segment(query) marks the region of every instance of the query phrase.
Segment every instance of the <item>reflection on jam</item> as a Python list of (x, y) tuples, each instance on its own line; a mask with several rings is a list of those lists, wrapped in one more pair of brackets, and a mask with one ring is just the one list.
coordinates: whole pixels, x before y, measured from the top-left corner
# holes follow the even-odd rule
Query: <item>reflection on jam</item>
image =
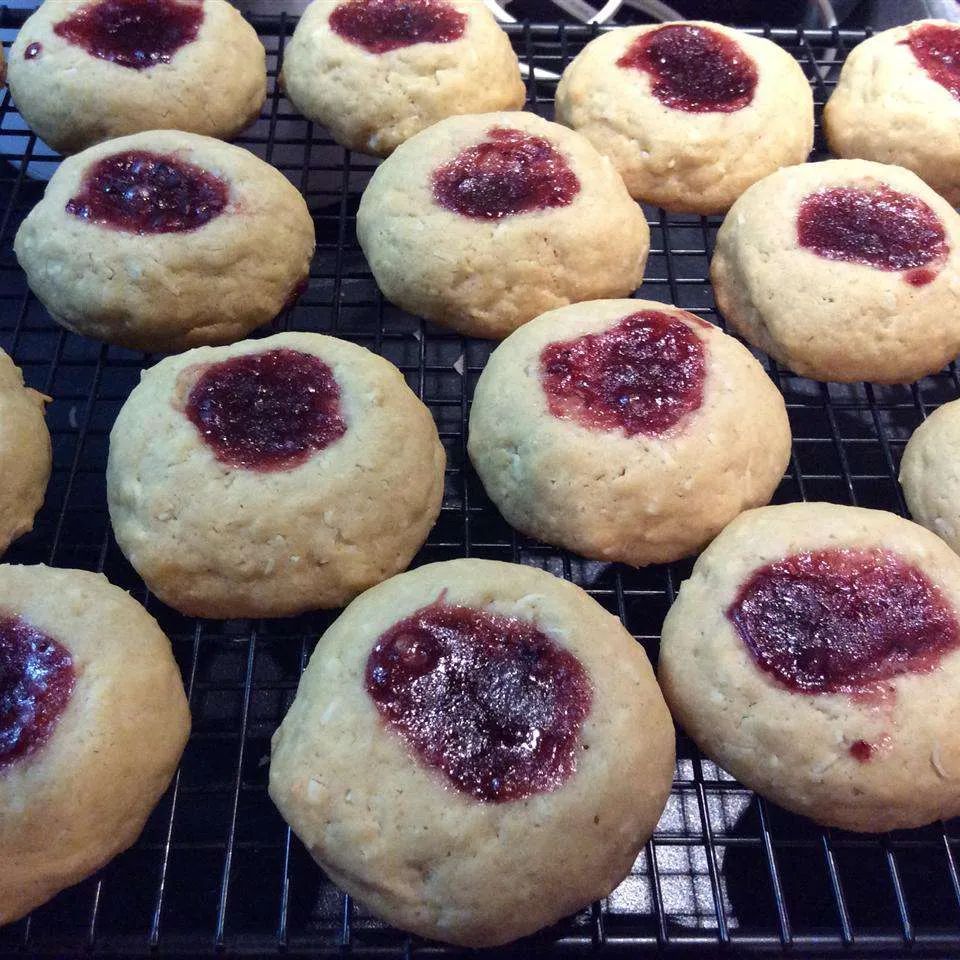
[(90, 168), (83, 180), (80, 193), (67, 202), (66, 211), (77, 217), (126, 232), (146, 234), (192, 231), (204, 225), (222, 213), (227, 204), (229, 192), (225, 182), (196, 165), (168, 156), (142, 151), (131, 151), (104, 158)]
[(911, 271), (904, 278), (913, 285), (928, 283), (935, 277), (937, 270), (918, 270), (933, 265), (938, 267), (945, 260), (948, 250), (944, 228), (937, 214), (919, 198), (893, 190), (885, 185), (878, 185), (869, 189), (850, 187), (832, 187), (808, 195), (800, 204), (797, 225), (799, 245), (826, 259), (864, 264), (888, 271)]
[(72, 658), (65, 648), (18, 617), (0, 616), (0, 770), (37, 750), (49, 739), (73, 692), (75, 677)]
[(945, 654), (959, 646), (960, 638), (956, 616), (939, 592), (922, 571), (887, 550), (835, 549), (793, 555), (754, 571), (726, 613), (758, 666), (788, 688), (808, 693), (857, 692), (906, 672), (922, 672), (933, 668)]
[(750, 105), (759, 79), (756, 66), (738, 43), (723, 34), (702, 26), (679, 24), (666, 26), (645, 33), (638, 37), (617, 62), (620, 67), (642, 70), (651, 76), (653, 96), (669, 107), (690, 112), (733, 112)]
[(54, 32), (69, 42), (82, 47), (93, 56), (132, 69), (142, 70), (160, 63), (168, 63), (179, 49), (195, 40), (203, 20), (203, 5), (199, 0), (94, 0), (78, 9), (70, 17), (54, 25)]
[(41, 53), (43, 48), (41, 43), (37, 42), (33, 42), (27, 46), (24, 52), (24, 59), (29, 60), (35, 59)]
[(540, 355), (540, 374), (550, 413), (557, 418), (574, 420), (584, 426), (604, 430), (622, 430), (629, 436), (641, 435), (656, 436), (664, 433), (702, 405), (705, 374), (705, 351), (702, 341), (682, 320), (672, 314), (652, 310), (629, 315), (605, 331), (547, 345)]
[(329, 19), (330, 28), (341, 37), (373, 53), (379, 54), (419, 43), (447, 43), (460, 39), (465, 31), (468, 18), (445, 0), (347, 0), (334, 10)]
[(231, 466), (267, 472), (293, 468), (344, 436), (347, 428), (340, 409), (340, 389), (330, 367), (315, 355), (284, 348), (267, 352), (237, 356), (206, 368), (193, 387), (186, 402), (186, 414), (219, 460)]
[(503, 802), (557, 789), (575, 769), (580, 728), (589, 711), (593, 695), (588, 676), (576, 657), (559, 647), (529, 621), (445, 603), (442, 599), (399, 622), (381, 635), (368, 658), (365, 675), (366, 687), (384, 720), (404, 739), (423, 763), (439, 769), (458, 789), (482, 801)]
[(900, 42), (908, 45), (917, 61), (933, 80), (948, 90), (955, 98), (960, 99), (960, 28), (931, 23), (922, 25), (912, 30), (906, 39)]
[(433, 174), (433, 190), (436, 201), (445, 208), (474, 219), (499, 219), (506, 216), (568, 205), (579, 192), (580, 183), (563, 156), (546, 140), (515, 129), (495, 128), (488, 131), (486, 140), (461, 152), (454, 160), (440, 168)]

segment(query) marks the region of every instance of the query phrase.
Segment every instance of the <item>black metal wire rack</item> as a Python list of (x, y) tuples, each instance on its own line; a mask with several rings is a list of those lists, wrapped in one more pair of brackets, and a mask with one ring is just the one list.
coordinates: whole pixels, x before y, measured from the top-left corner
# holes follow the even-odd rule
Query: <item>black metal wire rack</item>
[[(285, 712), (316, 638), (334, 617), (326, 613), (279, 621), (200, 622), (181, 617), (153, 600), (116, 548), (106, 511), (104, 481), (108, 433), (119, 408), (150, 358), (61, 332), (30, 294), (11, 248), (19, 222), (40, 197), (57, 159), (29, 133), (6, 93), (0, 107), (0, 344), (22, 368), (29, 384), (53, 397), (47, 415), (54, 442), (55, 471), (35, 531), (12, 548), (5, 560), (101, 570), (147, 605), (170, 636), (188, 688), (194, 719), (193, 734), (175, 781), (134, 848), (89, 880), (0, 932), (0, 957), (144, 955), (193, 956), (207, 953), (387, 956), (453, 955), (457, 952), (410, 938), (375, 921), (323, 877), (272, 807), (266, 789), (270, 737)], [(659, 828), (628, 878), (609, 898), (510, 952), (515, 955), (670, 952), (709, 955), (721, 947), (733, 952), (960, 955), (960, 821), (878, 838), (826, 831), (756, 799), (680, 736), (674, 788)], [(296, 114), (274, 83), (294, 19), (279, 16), (254, 21), (268, 49), (272, 92), (261, 120), (238, 141), (284, 171), (303, 192), (315, 217), (318, 247), (308, 292), (278, 325), (335, 334), (370, 347), (398, 365), (435, 415), (449, 460), (443, 512), (417, 563), (468, 555), (534, 563), (575, 581), (621, 618), (655, 660), (661, 622), (690, 563), (639, 570), (584, 561), (515, 535), (486, 498), (465, 454), (466, 423), (474, 384), (493, 345), (442, 332), (382, 301), (356, 242), (353, 218), (373, 161), (346, 153)], [(906, 512), (895, 476), (902, 449), (911, 432), (935, 406), (960, 394), (956, 368), (910, 386), (824, 385), (769, 368), (787, 401), (795, 439), (791, 463), (776, 500), (821, 499)], [(648, 208), (653, 244), (642, 296), (672, 302), (718, 323), (706, 276), (719, 219), (672, 215)], [(531, 70), (528, 108), (550, 117), (557, 75), (594, 32), (586, 27), (528, 24), (508, 28), (517, 51)], [(813, 86), (820, 111), (846, 53), (863, 33), (768, 30), (766, 34), (799, 58)], [(0, 7), (0, 35), (9, 43), (24, 16)]]

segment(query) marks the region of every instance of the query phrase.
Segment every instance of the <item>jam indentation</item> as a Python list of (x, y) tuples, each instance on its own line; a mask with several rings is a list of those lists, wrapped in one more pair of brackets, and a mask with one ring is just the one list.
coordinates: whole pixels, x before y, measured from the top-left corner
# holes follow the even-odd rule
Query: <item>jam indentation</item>
[(465, 32), (468, 17), (445, 0), (345, 0), (330, 15), (329, 24), (334, 33), (372, 53), (379, 54), (421, 43), (448, 43), (460, 39)]
[(551, 414), (560, 419), (569, 419), (587, 427), (604, 430), (621, 430), (629, 436), (641, 435), (656, 436), (665, 433), (702, 405), (706, 370), (705, 345), (681, 318), (666, 312), (648, 310), (629, 315), (604, 331), (546, 345), (540, 356), (540, 378)]
[(580, 190), (580, 182), (562, 154), (546, 139), (509, 128), (492, 128), (484, 141), (461, 151), (452, 161), (436, 170), (433, 176), (433, 196), (441, 206), (466, 217), (482, 220), (499, 219), (506, 216), (569, 205)]
[(379, 637), (367, 660), (365, 686), (385, 723), (402, 737), (421, 762), (442, 772), (457, 789), (482, 801), (500, 803), (558, 789), (575, 770), (581, 726), (589, 712), (592, 698), (591, 682), (576, 656), (563, 649), (529, 621), (445, 602), (441, 600), (396, 623)]
[(799, 245), (826, 259), (864, 264), (884, 271), (906, 271), (904, 278), (910, 284), (919, 286), (933, 281), (948, 252), (945, 229), (938, 215), (918, 197), (896, 191), (881, 183), (869, 188), (848, 186), (824, 188), (802, 199), (798, 212), (797, 233)]
[(26, 48), (24, 52), (24, 60), (32, 60), (37, 58), (41, 53), (43, 48), (41, 42), (31, 42)]
[(66, 203), (67, 212), (79, 218), (126, 232), (145, 234), (185, 232), (200, 228), (221, 214), (229, 201), (229, 189), (224, 181), (198, 166), (171, 156), (164, 156), (145, 151), (129, 151), (106, 157), (92, 166), (83, 178), (80, 192)]
[(937, 24), (928, 23), (911, 30), (906, 39), (900, 42), (908, 46), (919, 64), (931, 78), (950, 92), (953, 97), (960, 99), (960, 28)]
[(640, 70), (650, 75), (653, 95), (666, 106), (688, 112), (734, 112), (747, 106), (752, 102), (758, 81), (758, 72), (755, 63), (736, 41), (714, 30), (701, 26), (686, 24), (672, 24), (641, 34), (616, 63), (620, 67)]
[(742, 586), (726, 614), (757, 665), (786, 688), (805, 693), (852, 693), (872, 687), (906, 672), (927, 672), (960, 643), (957, 618), (939, 590), (920, 569), (885, 549), (834, 549), (796, 554), (757, 569)]
[(218, 460), (231, 466), (266, 472), (294, 468), (342, 437), (348, 429), (340, 408), (340, 389), (331, 369), (320, 357), (290, 349), (282, 348), (261, 353), (241, 355), (209, 366), (202, 372), (187, 397), (185, 412)]
[(54, 32), (69, 42), (82, 47), (92, 56), (132, 69), (141, 70), (170, 61), (179, 49), (196, 40), (204, 15), (201, 0), (91, 0), (66, 19), (54, 25)]
[(48, 741), (69, 701), (75, 686), (75, 672), (71, 655), (63, 646), (19, 617), (0, 614), (0, 770), (32, 754)]

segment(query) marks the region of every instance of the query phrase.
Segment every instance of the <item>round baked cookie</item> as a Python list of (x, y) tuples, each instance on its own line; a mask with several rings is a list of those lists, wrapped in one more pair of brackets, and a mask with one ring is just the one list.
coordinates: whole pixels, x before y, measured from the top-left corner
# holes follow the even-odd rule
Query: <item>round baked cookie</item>
[(960, 352), (960, 216), (916, 176), (903, 168), (857, 160), (835, 160), (783, 169), (753, 186), (736, 202), (718, 232), (710, 273), (717, 307), (739, 334), (798, 374), (825, 381), (906, 383), (941, 369)]
[(382, 294), (406, 311), (446, 325), (466, 335), (499, 339), (546, 310), (579, 301), (630, 294), (641, 282), (649, 246), (649, 230), (641, 209), (631, 200), (613, 166), (579, 135), (530, 113), (510, 112), (448, 118), (410, 139), (377, 169), (362, 197), (357, 216), (357, 235)]
[(573, 305), (546, 313), (514, 333), (493, 352), (476, 386), (469, 423), (468, 452), (488, 494), (510, 524), (529, 535), (594, 559), (642, 565), (672, 561), (700, 549), (743, 509), (767, 503), (782, 478), (790, 456), (791, 432), (783, 398), (756, 359), (736, 340), (692, 314), (664, 304), (639, 300), (608, 300)]
[(824, 109), (823, 125), (831, 151), (839, 156), (897, 164), (915, 172), (953, 205), (960, 204), (960, 24), (942, 20), (923, 20), (884, 31), (855, 46), (847, 58), (835, 90)]
[(14, 249), (33, 291), (57, 322), (69, 330), (125, 347), (154, 351), (179, 351), (193, 346), (233, 342), (276, 317), (305, 287), (315, 243), (313, 220), (299, 191), (279, 171), (247, 151), (210, 138), (176, 131), (152, 131), (103, 143), (65, 161), (52, 176), (42, 201), (27, 216), (17, 233)]
[(266, 95), (266, 53), (254, 30), (228, 0), (46, 0), (24, 24), (11, 48), (8, 80), (15, 104), (36, 135), (61, 153), (75, 152), (106, 139), (158, 128), (176, 129), (228, 139), (257, 119)]
[(341, 606), (365, 589), (405, 568), (424, 542), (438, 514), (443, 494), (445, 456), (433, 419), (393, 364), (355, 344), (312, 333), (287, 333), (222, 348), (201, 348), (166, 360), (147, 371), (122, 408), (111, 433), (107, 472), (107, 499), (118, 545), (150, 588), (163, 601), (188, 615), (221, 618), (287, 616), (314, 609)]
[(648, 659), (623, 626), (580, 588), (535, 568), (484, 560), (461, 559), (429, 565), (391, 579), (359, 597), (322, 636), (271, 747), (270, 794), (281, 813), (331, 879), (389, 923), (423, 936), (467, 946), (493, 946), (527, 935), (606, 895), (626, 876), (664, 809), (674, 770), (674, 731)]
[(915, 430), (904, 450), (900, 468), (900, 481), (912, 518), (938, 535), (956, 552), (960, 553), (960, 465), (954, 452), (960, 449), (960, 401), (953, 401), (938, 408)]
[(917, 525), (889, 513), (824, 503), (797, 503), (748, 511), (727, 527), (699, 559), (664, 622), (658, 676), (675, 719), (707, 755), (751, 789), (786, 808), (828, 825), (867, 833), (913, 827), (960, 814), (960, 559), (937, 537)]
[(190, 716), (181, 678), (168, 641), (153, 618), (134, 599), (96, 573), (39, 566), (0, 566), (0, 863), (0, 926), (22, 917), (66, 887), (83, 880), (134, 843), (176, 769), (190, 729)]
[(556, 119), (580, 132), (616, 165), (633, 197), (672, 210), (709, 214), (725, 212), (747, 187), (783, 166), (804, 162), (813, 146), (813, 99), (810, 85), (797, 61), (774, 42), (708, 22), (693, 21), (627, 28), (606, 32), (590, 42), (564, 71), (556, 95)]
[(389, 155), (400, 143), (441, 119), (458, 114), (519, 109), (525, 101), (525, 88), (510, 41), (487, 8), (477, 0), (314, 0), (303, 14), (285, 51), (282, 81), (287, 96), (304, 116), (327, 127), (336, 141), (349, 149), (381, 156)]
[(44, 406), (48, 399), (33, 389), (25, 387), (22, 374), (5, 352), (0, 350), (0, 481), (0, 555), (4, 552), (11, 542), (32, 529), (35, 515), (42, 505), (51, 470), (51, 442), (44, 418)]

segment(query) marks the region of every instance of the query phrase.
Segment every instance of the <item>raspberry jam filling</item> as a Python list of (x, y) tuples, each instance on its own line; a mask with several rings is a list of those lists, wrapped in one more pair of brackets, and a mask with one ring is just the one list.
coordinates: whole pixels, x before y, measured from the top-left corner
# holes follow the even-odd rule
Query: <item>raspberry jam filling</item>
[(186, 400), (186, 414), (220, 462), (236, 467), (268, 472), (293, 468), (341, 438), (347, 429), (340, 407), (340, 389), (330, 367), (316, 356), (285, 348), (261, 353), (241, 355), (207, 367), (197, 380)]
[(758, 80), (757, 67), (737, 42), (723, 34), (702, 26), (676, 24), (663, 27), (640, 35), (617, 62), (617, 66), (645, 71), (651, 78), (653, 95), (666, 106), (689, 112), (734, 112), (748, 106), (753, 99)]
[(202, 3), (197, 0), (93, 0), (53, 27), (56, 34), (71, 43), (83, 47), (90, 55), (131, 69), (142, 70), (160, 63), (168, 63), (179, 49), (196, 40), (204, 16)]
[(703, 341), (674, 314), (650, 310), (629, 315), (605, 331), (547, 345), (540, 354), (540, 378), (551, 414), (560, 419), (573, 420), (586, 427), (604, 430), (622, 430), (629, 436), (663, 434), (702, 405), (706, 364)]
[(949, 252), (944, 227), (936, 213), (918, 197), (901, 193), (881, 184), (869, 189), (850, 187), (836, 187), (820, 190), (804, 198), (800, 205), (797, 223), (798, 243), (825, 259), (865, 264), (885, 271), (905, 271), (904, 279), (915, 285), (928, 284), (935, 276)]
[(928, 23), (913, 29), (905, 40), (900, 41), (908, 46), (919, 64), (933, 80), (949, 91), (955, 98), (960, 99), (960, 28)]
[(43, 48), (41, 43), (37, 42), (33, 42), (27, 46), (24, 52), (24, 59), (29, 60), (36, 59), (41, 53)]
[(75, 686), (75, 674), (71, 654), (53, 639), (17, 617), (0, 616), (0, 770), (31, 754), (47, 742), (67, 705)]
[(336, 34), (372, 53), (379, 54), (420, 43), (447, 43), (460, 39), (465, 31), (468, 18), (445, 0), (347, 0), (334, 9), (329, 19), (329, 25)]
[(423, 764), (438, 769), (460, 790), (481, 801), (504, 802), (558, 789), (575, 770), (580, 728), (590, 710), (592, 691), (588, 676), (577, 658), (557, 645), (529, 621), (447, 603), (441, 599), (395, 624), (379, 637), (367, 660), (365, 686), (385, 722), (404, 739)]
[[(960, 643), (960, 632), (955, 615), (939, 591), (921, 570), (889, 551), (839, 548), (793, 555), (755, 570), (725, 613), (758, 666), (791, 690), (812, 694), (862, 691), (906, 672), (927, 672)], [(866, 753), (864, 747), (857, 747), (854, 755)]]
[(184, 232), (198, 229), (221, 214), (227, 205), (229, 191), (226, 183), (198, 166), (176, 158), (143, 151), (129, 151), (104, 158), (91, 167), (82, 181), (80, 193), (65, 204), (67, 212), (79, 218), (126, 232), (141, 234)]
[(439, 168), (433, 175), (433, 192), (435, 200), (443, 207), (469, 218), (484, 220), (569, 205), (580, 190), (580, 183), (563, 156), (545, 139), (508, 128), (492, 128), (483, 142), (465, 149), (449, 163)]

